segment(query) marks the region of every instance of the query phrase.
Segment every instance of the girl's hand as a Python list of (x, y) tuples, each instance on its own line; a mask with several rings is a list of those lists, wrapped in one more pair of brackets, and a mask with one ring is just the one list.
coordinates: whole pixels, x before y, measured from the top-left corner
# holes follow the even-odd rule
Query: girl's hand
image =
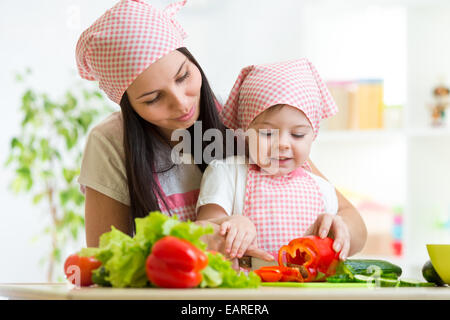
[[(226, 237), (220, 233), (222, 227), (218, 224), (214, 223), (204, 220), (206, 221), (196, 221), (195, 223), (202, 226), (212, 226), (214, 231), (213, 234), (209, 234), (205, 235), (201, 238), (207, 245), (207, 249), (219, 252), (226, 256), (228, 255), (225, 251), (226, 241)], [(261, 259), (267, 261), (273, 261), (274, 257), (260, 248), (258, 248), (255, 240), (254, 244), (251, 244), (244, 253), (245, 255), (250, 256)], [(233, 265), (236, 269), (239, 267), (237, 258), (232, 259)]]
[(350, 245), (351, 237), (348, 227), (344, 221), (339, 215), (327, 214), (320, 214), (317, 218), (315, 222), (309, 227), (305, 234), (306, 235), (314, 235), (318, 236), (323, 239), (327, 236), (334, 239), (333, 249), (337, 252), (341, 251), (339, 257), (343, 262), (347, 257), (350, 249)]
[(256, 228), (252, 222), (246, 217), (242, 216), (232, 216), (220, 225), (220, 234), (224, 236), (226, 235), (225, 246), (225, 251), (231, 259), (236, 258), (241, 258), (247, 250), (252, 244), (255, 245), (256, 237)]

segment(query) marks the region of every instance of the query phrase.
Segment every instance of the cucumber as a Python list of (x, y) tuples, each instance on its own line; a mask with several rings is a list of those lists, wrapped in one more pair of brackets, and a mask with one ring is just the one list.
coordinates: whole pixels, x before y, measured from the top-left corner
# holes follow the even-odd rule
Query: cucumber
[(369, 287), (370, 286), (389, 287), (398, 287), (400, 282), (399, 280), (386, 278), (368, 276), (359, 274), (354, 276), (355, 281), (358, 282), (363, 283), (367, 283)]
[(384, 260), (368, 259), (348, 259), (345, 261), (340, 263), (337, 269), (336, 274), (348, 274), (351, 278), (357, 275), (374, 276), (379, 276), (388, 279), (396, 280), (400, 277), (402, 273), (402, 269), (398, 266), (389, 262)]
[(425, 280), (430, 283), (433, 283), (439, 286), (443, 286), (445, 284), (436, 271), (433, 266), (430, 260), (424, 264), (424, 265), (422, 269), (422, 274)]
[(354, 279), (347, 274), (336, 274), (338, 275), (331, 276), (326, 278), (326, 282), (333, 283), (342, 283), (355, 282)]
[(434, 283), (424, 282), (418, 280), (412, 279), (400, 279), (400, 287), (434, 287), (435, 285)]

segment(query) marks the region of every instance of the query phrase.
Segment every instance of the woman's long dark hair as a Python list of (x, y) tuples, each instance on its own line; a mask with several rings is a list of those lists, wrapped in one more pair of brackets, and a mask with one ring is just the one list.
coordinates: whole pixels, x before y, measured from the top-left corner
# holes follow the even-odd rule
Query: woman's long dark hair
[[(132, 107), (130, 103), (126, 91), (120, 103), (123, 119), (123, 135), (126, 171), (128, 183), (130, 201), (130, 205), (133, 233), (135, 232), (134, 218), (139, 217), (145, 217), (152, 211), (160, 210), (158, 198), (162, 200), (164, 206), (168, 209), (161, 191), (154, 176), (158, 169), (155, 165), (155, 156), (157, 139), (162, 138), (157, 136), (159, 131), (154, 126), (139, 116)], [(224, 138), (225, 136), (225, 127), (220, 119), (216, 104), (216, 99), (200, 66), (191, 54), (186, 48), (176, 49), (185, 55), (200, 71), (202, 79), (202, 83), (200, 95), (200, 112), (198, 121), (202, 121), (202, 131), (214, 128), (222, 131)], [(191, 148), (194, 149), (194, 142), (193, 125), (188, 129), (191, 135)], [(202, 172), (206, 169), (207, 163), (197, 164)], [(173, 164), (169, 163), (168, 166), (164, 171), (170, 170)], [(207, 143), (202, 143), (202, 152), (205, 147)], [(224, 155), (215, 155), (216, 157), (220, 158)], [(224, 141), (224, 153), (225, 151), (225, 138)]]

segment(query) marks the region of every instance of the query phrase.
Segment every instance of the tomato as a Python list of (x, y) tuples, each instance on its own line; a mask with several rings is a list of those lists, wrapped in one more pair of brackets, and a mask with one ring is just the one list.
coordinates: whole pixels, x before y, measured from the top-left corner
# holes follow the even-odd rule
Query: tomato
[(93, 284), (92, 279), (92, 271), (100, 267), (102, 263), (93, 257), (81, 257), (77, 254), (71, 254), (66, 260), (64, 264), (64, 271), (67, 278), (73, 284), (80, 286), (89, 286)]

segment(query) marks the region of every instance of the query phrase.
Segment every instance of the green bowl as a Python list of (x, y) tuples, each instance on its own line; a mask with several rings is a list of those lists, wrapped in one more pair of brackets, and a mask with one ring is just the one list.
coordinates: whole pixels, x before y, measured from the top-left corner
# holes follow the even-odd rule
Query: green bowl
[(446, 284), (450, 284), (450, 244), (427, 244), (427, 250), (432, 264), (438, 274), (441, 278)]

